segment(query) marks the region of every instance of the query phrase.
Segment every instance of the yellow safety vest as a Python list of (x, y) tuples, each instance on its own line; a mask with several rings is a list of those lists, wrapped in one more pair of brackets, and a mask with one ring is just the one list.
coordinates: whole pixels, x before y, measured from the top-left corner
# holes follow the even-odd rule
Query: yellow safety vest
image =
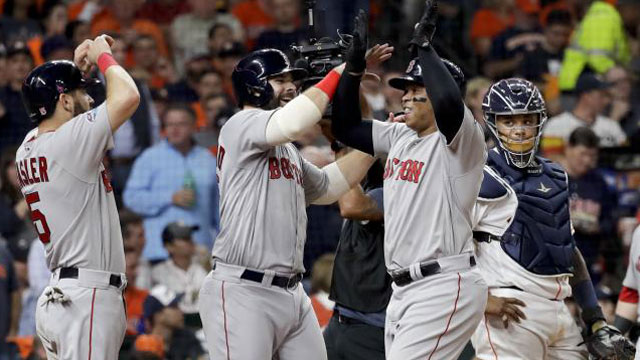
[(562, 67), (559, 74), (559, 86), (561, 90), (574, 90), (578, 77), (586, 66), (601, 74), (617, 64), (627, 65), (631, 59), (631, 55), (627, 37), (620, 14), (614, 6), (603, 1), (596, 1), (590, 7), (573, 35), (571, 44), (565, 51)]

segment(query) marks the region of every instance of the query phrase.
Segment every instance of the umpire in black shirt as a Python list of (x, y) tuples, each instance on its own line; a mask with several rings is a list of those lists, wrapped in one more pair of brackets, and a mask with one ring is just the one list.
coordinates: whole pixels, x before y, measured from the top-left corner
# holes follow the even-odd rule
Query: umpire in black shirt
[(385, 358), (384, 335), (385, 311), (391, 295), (391, 280), (386, 271), (383, 252), (384, 234), (383, 216), (371, 196), (367, 196), (365, 192), (382, 186), (383, 165), (378, 160), (371, 168), (363, 184), (364, 190), (359, 186), (355, 187), (339, 199), (341, 215), (345, 218), (335, 258), (329, 299), (335, 300), (334, 314), (324, 332), (324, 337), (329, 360), (357, 359), (376, 360)]

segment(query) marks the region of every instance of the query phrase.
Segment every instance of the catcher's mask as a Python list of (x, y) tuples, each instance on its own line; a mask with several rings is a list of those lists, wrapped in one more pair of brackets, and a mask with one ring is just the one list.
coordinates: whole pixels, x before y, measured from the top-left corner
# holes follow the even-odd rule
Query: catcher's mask
[[(547, 118), (544, 99), (535, 85), (524, 79), (511, 78), (502, 80), (492, 85), (482, 103), (485, 121), (496, 142), (510, 163), (519, 168), (525, 168), (533, 161), (542, 133), (542, 128)], [(498, 130), (497, 119), (502, 121)]]

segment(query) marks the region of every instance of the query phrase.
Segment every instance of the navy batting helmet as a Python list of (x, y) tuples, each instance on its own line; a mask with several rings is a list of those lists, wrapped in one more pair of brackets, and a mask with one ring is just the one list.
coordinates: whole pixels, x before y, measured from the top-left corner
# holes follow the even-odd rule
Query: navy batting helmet
[(54, 113), (60, 94), (70, 92), (76, 89), (85, 87), (88, 83), (83, 77), (81, 72), (73, 62), (66, 60), (56, 60), (47, 62), (33, 69), (27, 76), (23, 82), (22, 89), (22, 99), (29, 116), (33, 122), (38, 123), (50, 116)]
[(236, 66), (232, 74), (232, 80), (235, 93), (238, 100), (241, 105), (248, 104), (259, 107), (262, 107), (269, 103), (273, 96), (273, 89), (268, 82), (268, 78), (283, 74), (290, 73), (294, 80), (301, 80), (307, 76), (307, 71), (303, 69), (291, 67), (290, 63), (286, 55), (282, 51), (275, 49), (265, 49), (252, 52), (241, 60)]
[[(424, 86), (422, 75), (422, 69), (418, 57), (411, 60), (403, 76), (390, 79), (388, 82), (391, 87), (404, 91), (408, 85), (413, 84)], [(455, 64), (447, 59), (441, 58), (443, 63), (457, 84), (463, 96), (466, 89), (466, 83), (464, 74), (460, 68)]]
[[(514, 165), (520, 168), (524, 168), (532, 162), (542, 134), (541, 130), (547, 118), (545, 102), (538, 88), (529, 81), (517, 78), (512, 78), (499, 81), (492, 85), (486, 95), (482, 104), (485, 122), (490, 130), (499, 146)], [(538, 122), (534, 125), (525, 125), (525, 127), (535, 128), (536, 132), (534, 137), (515, 141), (506, 134), (499, 132), (496, 125), (496, 116), (522, 115), (520, 114), (538, 114)], [(517, 128), (513, 126), (509, 131)]]

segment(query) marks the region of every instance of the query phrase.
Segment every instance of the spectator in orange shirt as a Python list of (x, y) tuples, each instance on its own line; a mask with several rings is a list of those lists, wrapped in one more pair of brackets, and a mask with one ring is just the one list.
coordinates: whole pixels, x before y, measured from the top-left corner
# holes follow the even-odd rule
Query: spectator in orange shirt
[(131, 70), (132, 76), (139, 80), (145, 81), (150, 88), (155, 89), (164, 88), (168, 83), (175, 82), (174, 76), (167, 73), (165, 67), (167, 60), (159, 55), (157, 45), (155, 39), (149, 35), (143, 34), (136, 39), (132, 45), (132, 51), (134, 66)]
[(528, 51), (532, 51), (539, 47), (544, 40), (538, 21), (538, 13), (540, 9), (537, 0), (517, 0), (517, 6), (513, 12), (515, 20), (513, 24), (495, 37), (491, 45), (491, 50), (484, 68), (484, 72), (489, 78), (498, 79), (513, 76), (515, 71), (519, 68), (525, 58), (524, 54)]
[[(56, 36), (65, 35), (65, 29), (68, 22), (67, 15), (67, 8), (65, 4), (56, 0), (45, 2), (42, 12), (44, 16), (42, 22), (44, 30), (44, 34), (40, 36), (36, 36), (30, 39), (27, 44), (34, 56), (35, 64), (36, 66), (41, 64), (45, 61), (44, 56), (41, 55), (41, 49), (43, 42), (52, 37)], [(67, 58), (60, 56), (60, 59)], [(59, 39), (57, 42), (60, 43)]]
[(470, 35), (472, 44), (476, 53), (479, 57), (484, 58), (489, 54), (491, 43), (496, 36), (514, 23), (513, 12), (515, 8), (515, 0), (493, 0), (487, 1), (488, 5), (484, 8), (479, 9), (474, 15), (471, 25), (471, 30)]
[(109, 32), (120, 33), (127, 46), (131, 46), (137, 37), (142, 34), (146, 34), (152, 36), (156, 41), (158, 48), (158, 52), (163, 56), (168, 56), (168, 49), (167, 44), (161, 29), (151, 21), (143, 19), (137, 19), (134, 17), (135, 13), (141, 5), (141, 1), (129, 0), (110, 0), (107, 6), (99, 13), (94, 16), (91, 27), (91, 31), (94, 36)]
[(261, 33), (274, 25), (274, 21), (269, 13), (269, 9), (271, 8), (271, 0), (245, 0), (239, 2), (232, 8), (231, 13), (241, 22), (246, 34), (246, 40), (245, 45), (248, 49), (252, 49), (256, 40)]
[(224, 124), (237, 110), (232, 104), (230, 99), (224, 94), (219, 94), (215, 95), (211, 95), (204, 99), (204, 109), (209, 126), (217, 131), (219, 131)]
[(213, 68), (220, 73), (222, 77), (224, 90), (226, 94), (233, 98), (234, 94), (231, 82), (231, 75), (236, 65), (246, 52), (243, 46), (239, 43), (226, 43), (220, 51), (213, 56)]
[(199, 130), (207, 126), (207, 118), (205, 110), (205, 99), (212, 95), (220, 95), (224, 93), (222, 78), (218, 72), (212, 69), (209, 69), (202, 74), (195, 88), (195, 90), (198, 95), (198, 101), (190, 103), (196, 115), (196, 128)]
[(143, 305), (145, 300), (148, 295), (148, 291), (143, 289), (138, 289), (135, 285), (138, 274), (138, 266), (140, 253), (132, 249), (125, 249), (125, 256), (126, 266), (125, 273), (127, 278), (128, 284), (124, 292), (124, 297), (126, 305), (127, 323), (126, 335), (136, 335), (140, 333), (144, 327), (143, 324)]
[(333, 254), (325, 254), (317, 259), (313, 265), (311, 279), (311, 303), (321, 328), (327, 327), (326, 326), (333, 315), (333, 310), (335, 303), (329, 299), (329, 292), (331, 285), (331, 279), (333, 270), (334, 256)]
[(203, 114), (205, 118), (205, 126), (199, 129), (194, 135), (194, 139), (198, 145), (208, 148), (215, 156), (217, 154), (219, 131), (224, 124), (236, 111), (231, 101), (227, 95), (223, 94), (211, 94), (205, 97), (200, 101)]

